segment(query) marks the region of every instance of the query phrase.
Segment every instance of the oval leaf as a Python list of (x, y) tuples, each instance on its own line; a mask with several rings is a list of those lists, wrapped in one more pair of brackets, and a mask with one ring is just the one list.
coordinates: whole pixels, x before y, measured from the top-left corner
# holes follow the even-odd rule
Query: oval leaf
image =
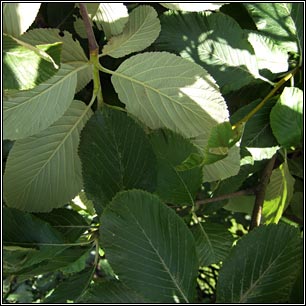
[(241, 239), (225, 261), (219, 273), (217, 292), (217, 303), (286, 303), (289, 296), (293, 285), (302, 263), (303, 247), (299, 232), (296, 228), (281, 223), (276, 225), (261, 226), (255, 229)]
[(212, 77), (201, 67), (177, 56), (166, 52), (156, 52), (139, 54), (128, 59), (121, 64), (112, 77), (112, 82), (121, 101), (126, 104), (127, 111), (131, 113), (148, 126), (153, 129), (165, 127), (187, 138), (193, 137), (202, 134), (209, 135), (211, 128), (218, 123), (226, 121), (228, 117), (228, 111), (224, 100), (219, 91), (218, 87)]
[(98, 112), (89, 120), (82, 132), (79, 154), (82, 162), (84, 185), (85, 191), (89, 198), (94, 201), (97, 212), (100, 213), (116, 193), (122, 190), (136, 188), (152, 191), (155, 189), (156, 181), (155, 158), (150, 144), (144, 132), (135, 121), (122, 112), (109, 109), (104, 109), (102, 113)]
[(302, 140), (303, 130), (303, 92), (301, 89), (293, 87), (285, 87), (275, 106), (272, 109), (270, 116), (270, 122), (273, 133), (281, 145), (289, 148), (292, 146), (300, 145)]
[(124, 29), (122, 34), (118, 36), (112, 37), (107, 44), (103, 47), (102, 54), (104, 55), (108, 55), (115, 58), (119, 58), (134, 52), (141, 51), (148, 47), (155, 41), (159, 34), (160, 30), (160, 23), (158, 18), (157, 13), (153, 7), (145, 5), (141, 5), (132, 11), (129, 17), (129, 20)]
[(16, 93), (16, 94), (4, 96), (4, 139), (18, 139), (33, 135), (38, 133), (45, 129), (61, 117), (71, 104), (74, 96), (77, 79), (76, 73), (72, 67), (63, 64), (59, 72), (46, 82), (41, 84), (34, 89), (29, 91), (21, 91)]
[(101, 217), (101, 243), (109, 262), (121, 281), (150, 300), (158, 302), (189, 302), (193, 301), (198, 265), (194, 240), (191, 233), (183, 221), (176, 213), (166, 206), (155, 196), (143, 191), (134, 190), (119, 193), (113, 200)]
[(39, 134), (15, 142), (11, 150), (8, 158), (4, 175), (4, 196), (7, 206), (17, 208), (24, 211), (43, 212), (47, 212), (55, 208), (61, 207), (74, 197), (80, 191), (82, 184), (81, 165), (77, 152), (80, 132), (91, 114), (91, 110), (82, 101), (73, 101), (73, 102), (62, 118), (61, 118), (51, 126)]
[(166, 8), (173, 10), (187, 11), (190, 12), (198, 12), (206, 10), (218, 10), (221, 6), (225, 4), (226, 3), (159, 3)]

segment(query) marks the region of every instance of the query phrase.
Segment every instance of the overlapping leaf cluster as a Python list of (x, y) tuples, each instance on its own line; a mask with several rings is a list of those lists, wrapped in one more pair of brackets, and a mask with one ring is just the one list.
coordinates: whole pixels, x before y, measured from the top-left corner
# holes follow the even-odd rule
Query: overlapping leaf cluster
[[(93, 107), (94, 95), (90, 102), (82, 98), (82, 90), (90, 88), (95, 63), (88, 58), (82, 46), (86, 33), (76, 5), (72, 33), (54, 28), (29, 28), (40, 9), (40, 4), (4, 4), (3, 50), (4, 78), (3, 120), (5, 140), (14, 141), (5, 166), (4, 179), (4, 274), (24, 279), (60, 270), (65, 278), (44, 301), (49, 303), (84, 302), (90, 303), (151, 302), (162, 303), (203, 301), (195, 292), (203, 285), (197, 280), (199, 268), (216, 264), (221, 267), (215, 290), (217, 302), (226, 303), (288, 302), (301, 268), (302, 246), (299, 230), (282, 222), (285, 211), (301, 219), (301, 191), (298, 184), (304, 178), (297, 165), (301, 164), (303, 96), (300, 81), (294, 74), (301, 65), (301, 31), (302, 5), (285, 3), (261, 4), (196, 4), (162, 3), (157, 11), (150, 5), (137, 4), (132, 10), (122, 3), (87, 3), (91, 26), (105, 37), (100, 52), (99, 70), (112, 77), (107, 80), (121, 102), (108, 104), (108, 91), (101, 90), (105, 101), (101, 110)], [(223, 206), (228, 211), (252, 214), (255, 194), (202, 206), (200, 201), (258, 185), (260, 174), (266, 163), (274, 154), (278, 154), (278, 163), (273, 171), (265, 194), (262, 226), (246, 235), (233, 247), (234, 238), (224, 223), (215, 223), (213, 218)], [(292, 68), (292, 78), (263, 104), (259, 104), (278, 81), (287, 76)], [(246, 28), (233, 15), (238, 7), (251, 21)], [(32, 10), (30, 15), (19, 14), (24, 8)], [(89, 253), (94, 248), (95, 257), (91, 262)], [(103, 275), (97, 280), (93, 277), (101, 270)], [(112, 60), (116, 61), (114, 67), (108, 68)]]

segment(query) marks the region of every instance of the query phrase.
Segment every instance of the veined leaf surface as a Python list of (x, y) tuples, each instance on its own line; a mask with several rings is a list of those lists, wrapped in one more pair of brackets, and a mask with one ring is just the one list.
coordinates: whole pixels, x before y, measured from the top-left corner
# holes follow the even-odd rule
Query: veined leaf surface
[(228, 111), (224, 100), (219, 91), (219, 89), (212, 77), (201, 67), (177, 56), (166, 52), (155, 52), (153, 53), (145, 53), (136, 55), (124, 61), (114, 73), (112, 77), (112, 82), (121, 101), (126, 104), (127, 111), (131, 113), (148, 126), (153, 129), (165, 127), (187, 138), (195, 137), (203, 133), (209, 135), (211, 128), (217, 124), (228, 120)]
[(265, 226), (261, 226), (253, 230), (241, 239), (224, 262), (219, 274), (217, 289), (217, 303), (248, 303), (252, 304), (261, 303), (285, 303), (289, 297), (293, 285), (302, 263), (303, 255), (303, 246), (299, 231), (295, 228), (286, 224), (281, 223), (276, 225), (272, 224)]
[(89, 120), (81, 134), (81, 140), (79, 149), (79, 153), (82, 163), (82, 168), (84, 183), (84, 189), (89, 199), (93, 200), (96, 210), (99, 215), (115, 194), (122, 190), (136, 188), (151, 191), (155, 191), (156, 181), (156, 173), (155, 166), (156, 160), (150, 144), (145, 133), (137, 123), (125, 113), (115, 110), (105, 108), (102, 112), (98, 112)]
[(134, 52), (141, 51), (148, 47), (155, 41), (159, 34), (160, 30), (160, 23), (158, 18), (157, 13), (153, 7), (146, 5), (141, 5), (133, 10), (130, 15), (127, 23), (124, 29), (122, 34), (112, 37), (107, 44), (103, 47), (102, 54), (104, 55), (108, 55), (115, 58), (119, 58)]
[(107, 39), (122, 33), (123, 29), (129, 18), (128, 11), (127, 7), (122, 3), (100, 3), (98, 9), (95, 14), (93, 18), (99, 30), (103, 30)]
[(77, 151), (80, 132), (84, 125), (91, 115), (91, 110), (82, 101), (73, 101), (70, 107), (60, 119), (48, 128), (36, 135), (15, 142), (7, 161), (4, 177), (4, 196), (7, 206), (17, 208), (24, 211), (41, 212), (47, 212), (55, 208), (61, 207), (74, 197), (81, 189), (82, 183), (81, 166)]
[(92, 78), (92, 66), (89, 62), (87, 57), (83, 49), (78, 41), (73, 39), (72, 34), (66, 31), (61, 32), (57, 29), (34, 29), (27, 32), (22, 35), (20, 39), (28, 43), (35, 45), (43, 43), (47, 44), (49, 43), (62, 42), (61, 62), (67, 64), (74, 67), (78, 74), (78, 78), (76, 90), (77, 92), (87, 85)]
[(29, 91), (20, 91), (12, 95), (8, 95), (4, 96), (3, 110), (4, 120), (4, 139), (19, 139), (36, 134), (40, 132), (49, 126), (61, 117), (71, 104), (75, 93), (75, 89), (77, 80), (77, 76), (75, 71), (71, 66), (63, 64), (60, 70), (52, 78)]
[(193, 302), (194, 293), (198, 264), (193, 236), (181, 218), (177, 216), (175, 212), (162, 203), (158, 197), (143, 191), (132, 190), (119, 193), (105, 210), (101, 218), (101, 245), (111, 266), (121, 281), (150, 300), (157, 302)]
[(161, 19), (161, 34), (154, 45), (160, 50), (165, 50), (178, 53), (183, 57), (202, 66), (214, 77), (221, 89), (222, 93), (227, 93), (231, 91), (236, 90), (248, 84), (253, 80), (260, 77), (254, 51), (251, 45), (248, 41), (244, 31), (234, 19), (222, 13), (211, 13), (207, 12), (191, 13), (167, 12)]

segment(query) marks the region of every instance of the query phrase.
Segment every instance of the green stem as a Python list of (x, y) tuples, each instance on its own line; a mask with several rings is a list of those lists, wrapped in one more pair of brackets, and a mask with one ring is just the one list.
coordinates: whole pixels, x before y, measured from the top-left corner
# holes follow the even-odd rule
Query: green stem
[(295, 75), (299, 68), (297, 67), (285, 75), (275, 86), (265, 98), (249, 113), (242, 119), (240, 120), (235, 124), (232, 127), (233, 130), (238, 129), (236, 128), (242, 125), (242, 124), (247, 122), (255, 113), (259, 111), (270, 98), (280, 89), (283, 84), (284, 84)]
[(98, 106), (96, 108), (101, 109), (103, 105), (103, 98), (101, 88), (100, 78), (98, 66), (100, 66), (98, 52), (99, 54), (99, 46), (95, 38), (90, 19), (89, 20), (86, 4), (82, 3), (79, 3), (80, 8), (80, 12), (84, 23), (87, 35), (90, 54), (90, 61), (93, 65), (93, 74), (94, 94), (97, 98)]

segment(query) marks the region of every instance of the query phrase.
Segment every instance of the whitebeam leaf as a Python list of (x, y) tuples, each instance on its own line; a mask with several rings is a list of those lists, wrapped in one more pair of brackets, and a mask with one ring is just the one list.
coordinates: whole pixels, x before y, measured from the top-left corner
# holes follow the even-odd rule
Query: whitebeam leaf
[(107, 39), (111, 38), (110, 37), (118, 35), (122, 33), (124, 27), (127, 22), (129, 17), (127, 7), (122, 3), (100, 3), (99, 7), (95, 14), (93, 18), (99, 30), (103, 30)]
[(74, 197), (81, 189), (82, 184), (81, 165), (77, 152), (80, 132), (92, 113), (89, 107), (80, 101), (73, 101), (70, 107), (60, 119), (48, 128), (36, 135), (15, 142), (8, 158), (4, 175), (4, 197), (7, 206), (30, 212), (47, 212), (62, 206)]
[(4, 139), (19, 139), (36, 134), (45, 129), (61, 117), (68, 108), (72, 101), (74, 96), (77, 79), (76, 73), (72, 67), (68, 65), (62, 64), (60, 70), (50, 79), (31, 90), (25, 91), (20, 91), (12, 95), (4, 95), (3, 105)]
[(240, 303), (259, 304), (274, 303), (279, 304), (288, 302), (292, 287), (303, 263), (303, 245), (299, 230), (287, 224), (281, 223), (276, 225), (272, 224), (265, 226), (261, 226), (253, 230), (242, 238), (234, 248), (224, 262), (219, 274), (217, 289), (217, 303), (232, 303), (236, 304)]
[(34, 21), (42, 3), (3, 3), (3, 32), (17, 37), (26, 31), (31, 25)]
[(217, 10), (223, 5), (227, 3), (159, 3), (166, 8), (173, 10), (185, 11), (192, 12), (198, 12), (206, 10)]
[(141, 51), (148, 47), (155, 41), (159, 34), (161, 28), (157, 13), (153, 7), (146, 5), (141, 5), (133, 10), (129, 16), (129, 20), (124, 29), (122, 34), (111, 38), (108, 43), (104, 47), (102, 51), (103, 55), (108, 55), (115, 58), (119, 58), (134, 52)]
[(66, 31), (63, 31), (60, 36), (60, 31), (57, 29), (33, 29), (23, 34), (19, 39), (33, 45), (42, 44), (42, 43), (47, 44), (58, 42), (62, 42), (61, 63), (70, 64), (68, 65), (73, 66), (78, 73), (78, 78), (76, 90), (78, 91), (85, 87), (89, 82), (92, 78), (92, 66), (89, 62), (87, 57), (83, 49), (78, 41), (73, 39), (72, 34)]
[(153, 129), (165, 127), (187, 138), (195, 137), (199, 135), (209, 135), (211, 128), (217, 124), (228, 120), (228, 112), (226, 104), (213, 78), (201, 67), (177, 56), (166, 52), (151, 52), (136, 55), (123, 62), (113, 74), (112, 78), (112, 82), (120, 100), (126, 104), (127, 111), (131, 113), (148, 126)]
[(106, 209), (101, 217), (100, 235), (101, 239), (101, 245), (111, 266), (122, 282), (151, 301), (167, 303), (175, 302), (182, 303), (192, 302), (194, 297), (198, 265), (194, 239), (184, 221), (171, 209), (162, 203), (158, 197), (147, 192), (138, 190), (131, 190), (118, 193)]

